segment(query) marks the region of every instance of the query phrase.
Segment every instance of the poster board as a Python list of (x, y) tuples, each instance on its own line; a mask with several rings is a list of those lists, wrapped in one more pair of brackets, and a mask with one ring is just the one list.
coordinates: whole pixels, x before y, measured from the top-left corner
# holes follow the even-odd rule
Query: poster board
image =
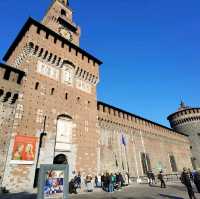
[(68, 199), (68, 165), (40, 165), (39, 179), (38, 186), (38, 190), (37, 199)]
[(37, 137), (26, 136), (22, 135), (16, 135), (14, 139), (14, 143), (13, 147), (12, 152), (11, 164), (25, 164), (29, 165), (34, 163), (35, 158), (36, 154), (36, 149)]

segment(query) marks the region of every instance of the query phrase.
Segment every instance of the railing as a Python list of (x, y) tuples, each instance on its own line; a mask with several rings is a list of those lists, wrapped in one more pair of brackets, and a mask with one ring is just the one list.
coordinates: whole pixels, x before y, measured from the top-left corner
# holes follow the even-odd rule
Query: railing
[[(164, 174), (163, 177), (164, 175), (164, 180), (167, 182), (173, 182), (180, 181), (180, 176), (182, 176), (178, 173), (173, 173), (175, 174)], [(140, 179), (142, 183), (148, 183), (148, 177), (146, 176), (139, 176), (139, 180)], [(135, 182), (135, 180), (136, 182), (138, 178), (136, 177), (130, 177), (131, 181)], [(158, 180), (157, 175), (155, 175), (155, 178), (157, 182)]]

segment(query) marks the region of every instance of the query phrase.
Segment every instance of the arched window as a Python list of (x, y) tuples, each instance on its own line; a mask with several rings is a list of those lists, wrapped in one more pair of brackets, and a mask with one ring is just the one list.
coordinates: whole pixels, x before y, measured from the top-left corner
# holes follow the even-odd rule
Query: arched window
[(68, 164), (68, 160), (66, 155), (62, 154), (57, 155), (54, 159), (53, 164)]
[(62, 68), (63, 68), (62, 73), (62, 82), (66, 84), (72, 84), (74, 79), (74, 73), (75, 65), (72, 63), (68, 61), (63, 61)]
[(66, 11), (63, 9), (61, 9), (61, 14), (62, 16), (66, 16)]

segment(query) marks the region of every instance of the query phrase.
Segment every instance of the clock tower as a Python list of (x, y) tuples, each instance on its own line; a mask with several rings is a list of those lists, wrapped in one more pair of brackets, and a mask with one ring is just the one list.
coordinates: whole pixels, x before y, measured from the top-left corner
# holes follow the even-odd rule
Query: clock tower
[(67, 0), (54, 0), (47, 12), (42, 21), (43, 24), (59, 34), (63, 37), (76, 45), (80, 46), (79, 45), (80, 33), (80, 27), (76, 25), (73, 21), (73, 12), (69, 6), (69, 1)]

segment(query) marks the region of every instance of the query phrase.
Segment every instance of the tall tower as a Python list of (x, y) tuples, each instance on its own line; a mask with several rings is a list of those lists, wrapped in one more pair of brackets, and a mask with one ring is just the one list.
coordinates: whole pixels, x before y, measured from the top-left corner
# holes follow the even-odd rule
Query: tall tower
[[(53, 0), (41, 23), (31, 18), (27, 21), (17, 37), (7, 52), (3, 59), (7, 64), (26, 72), (26, 77), (20, 90), (18, 103), (17, 107), (21, 107), (16, 112), (13, 127), (8, 156), (6, 164), (6, 169), (3, 180), (3, 185), (12, 191), (32, 191), (36, 172), (36, 168), (40, 168), (40, 164), (51, 164), (64, 156), (68, 161), (70, 172), (70, 176), (75, 172), (81, 172), (83, 176), (89, 174), (96, 175), (98, 171), (98, 155), (99, 147), (98, 142), (99, 136), (97, 128), (97, 111), (96, 107), (97, 103), (96, 91), (96, 87), (99, 81), (99, 67), (102, 63), (101, 61), (89, 53), (79, 47), (80, 29), (73, 21), (72, 17), (73, 13), (69, 6), (68, 1)], [(16, 141), (16, 136), (25, 136), (24, 139), (31, 138), (37, 138), (34, 160), (30, 161), (25, 161), (25, 165), (20, 161), (13, 161), (13, 148)], [(38, 144), (42, 141), (42, 145)]]
[(77, 26), (73, 21), (73, 12), (71, 8), (70, 9), (69, 4), (67, 0), (54, 0), (52, 4), (48, 10), (42, 21), (43, 24), (63, 37), (73, 43), (79, 46), (80, 34), (80, 27)]
[(172, 128), (177, 131), (185, 134), (188, 135), (191, 142), (191, 149), (193, 156), (191, 159), (194, 169), (195, 169), (198, 167), (200, 167), (200, 108), (194, 108), (184, 105), (186, 104), (182, 101), (178, 110), (178, 111), (168, 116), (167, 120), (168, 119)]

